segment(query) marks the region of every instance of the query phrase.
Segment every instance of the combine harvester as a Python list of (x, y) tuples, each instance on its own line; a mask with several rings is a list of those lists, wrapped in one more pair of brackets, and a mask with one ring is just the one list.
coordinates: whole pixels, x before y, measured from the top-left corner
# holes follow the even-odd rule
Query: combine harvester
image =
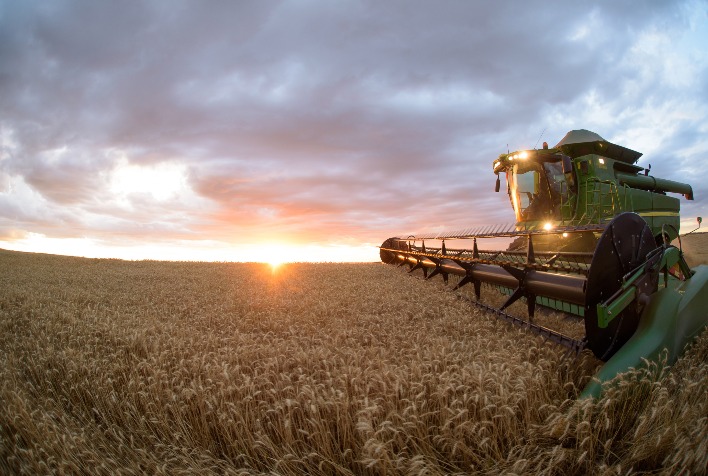
[[(440, 274), (447, 284), (449, 275), (460, 277), (455, 289), (473, 284), (477, 305), (494, 312), (499, 317), (541, 335), (578, 353), (587, 347), (605, 364), (583, 392), (582, 397), (600, 396), (603, 383), (632, 367), (640, 367), (643, 359), (656, 360), (666, 348), (670, 365), (681, 355), (685, 347), (708, 326), (708, 266), (689, 267), (683, 257), (678, 231), (680, 202), (678, 198), (667, 196), (667, 192), (681, 194), (688, 200), (694, 199), (691, 185), (652, 177), (648, 169), (635, 165), (641, 153), (610, 143), (591, 131), (575, 130), (569, 132), (555, 147), (520, 151), (500, 155), (493, 163), (497, 193), (501, 184), (499, 174), (505, 173), (508, 193), (516, 218), (515, 225), (469, 229), (464, 231), (388, 238), (379, 249), (383, 263), (408, 266), (410, 273), (420, 269), (427, 280)], [(577, 315), (584, 320), (585, 337), (578, 339), (532, 322), (537, 305)], [(481, 283), (493, 285), (509, 297), (499, 309), (480, 302)], [(505, 309), (521, 298), (525, 298), (529, 319), (525, 320), (507, 313)], [(489, 250), (480, 245), (486, 240), (500, 238), (514, 241), (503, 250)], [(454, 241), (467, 246), (448, 247)], [(680, 247), (670, 245), (676, 239)]]

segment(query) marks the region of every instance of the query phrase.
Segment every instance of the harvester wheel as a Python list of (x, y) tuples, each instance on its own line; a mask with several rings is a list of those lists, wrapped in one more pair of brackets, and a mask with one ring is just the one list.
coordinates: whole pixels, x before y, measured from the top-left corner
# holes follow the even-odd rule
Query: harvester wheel
[[(593, 257), (587, 280), (586, 291), (585, 322), (586, 336), (588, 340), (588, 346), (599, 359), (606, 361), (632, 336), (638, 326), (641, 313), (641, 304), (636, 299), (618, 315), (613, 318), (605, 328), (599, 327), (597, 315), (597, 304), (607, 300), (622, 286), (624, 276), (645, 262), (647, 255), (657, 247), (655, 239), (646, 221), (640, 216), (634, 213), (622, 213), (612, 220), (598, 241)], [(658, 289), (658, 274), (651, 284), (651, 294)]]

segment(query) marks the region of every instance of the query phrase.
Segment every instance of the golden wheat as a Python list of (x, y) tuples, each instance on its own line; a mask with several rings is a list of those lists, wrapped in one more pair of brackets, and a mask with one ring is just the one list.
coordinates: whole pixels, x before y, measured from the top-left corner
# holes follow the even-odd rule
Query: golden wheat
[[(0, 251), (0, 474), (86, 473), (97, 474), (402, 474), (535, 473), (558, 474), (657, 472), (699, 474), (707, 470), (708, 438), (708, 333), (670, 371), (658, 364), (627, 374), (597, 402), (575, 402), (575, 398), (599, 364), (591, 357), (567, 358), (564, 350), (503, 323), (441, 289), (440, 283), (423, 282), (381, 264), (287, 264), (274, 271), (261, 264), (134, 262), (72, 258)], [(561, 319), (551, 314), (538, 319)]]

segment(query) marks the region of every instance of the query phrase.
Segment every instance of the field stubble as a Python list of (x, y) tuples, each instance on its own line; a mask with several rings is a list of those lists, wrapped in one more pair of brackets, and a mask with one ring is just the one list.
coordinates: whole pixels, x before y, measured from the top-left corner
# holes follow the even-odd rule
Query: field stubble
[(73, 258), (0, 251), (0, 473), (198, 474), (420, 474), (481, 473), (620, 474), (644, 471), (702, 473), (708, 464), (708, 333), (670, 371), (657, 365), (625, 375), (598, 401), (575, 402), (575, 398), (599, 364), (589, 355), (567, 358), (563, 349), (497, 320), (434, 283), (410, 278), (399, 270), (379, 264), (288, 264), (274, 271), (260, 264), (141, 262)]

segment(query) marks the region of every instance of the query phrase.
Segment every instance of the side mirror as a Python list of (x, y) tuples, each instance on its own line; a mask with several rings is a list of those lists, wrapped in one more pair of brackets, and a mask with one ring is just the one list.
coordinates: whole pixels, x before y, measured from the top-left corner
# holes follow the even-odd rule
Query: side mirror
[(572, 173), (573, 170), (572, 165), (572, 161), (570, 157), (564, 155), (563, 157), (562, 155), (562, 165), (563, 173), (566, 174)]
[(499, 192), (500, 190), (500, 178), (498, 174), (497, 175), (495, 187), (495, 192)]
[(702, 217), (698, 216), (700, 217), (697, 217), (697, 221), (698, 227), (695, 229), (685, 234), (687, 235), (692, 233), (696, 231), (700, 228), (702, 221)]

